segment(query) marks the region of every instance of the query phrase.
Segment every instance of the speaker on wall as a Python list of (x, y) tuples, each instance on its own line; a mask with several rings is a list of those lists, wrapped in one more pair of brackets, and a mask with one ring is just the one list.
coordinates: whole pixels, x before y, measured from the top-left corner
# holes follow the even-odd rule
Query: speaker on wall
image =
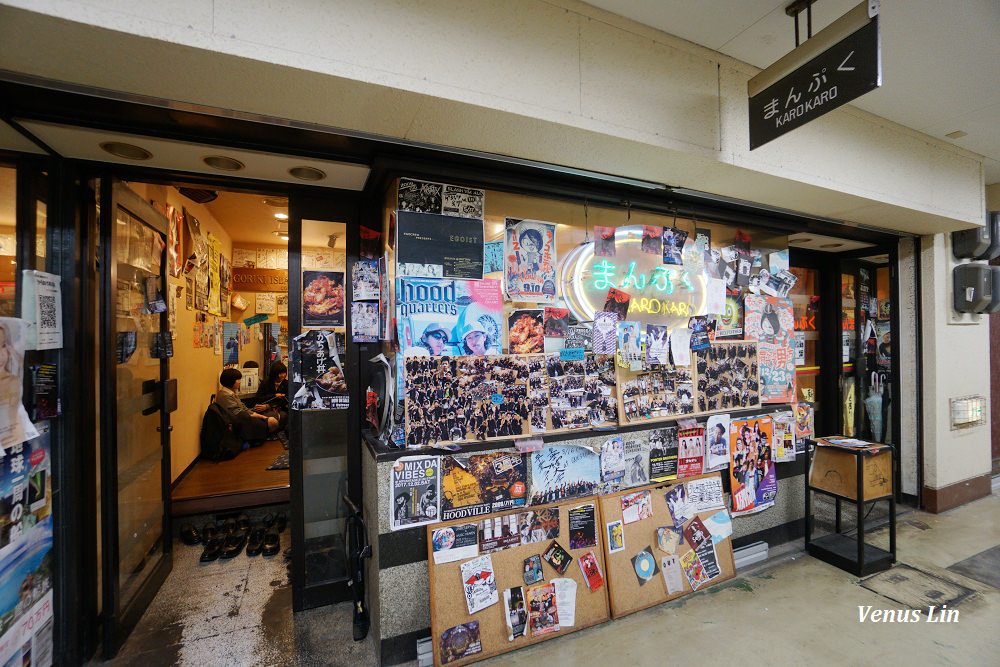
[(1000, 211), (987, 212), (987, 220), (985, 226), (952, 232), (952, 248), (954, 256), (959, 259), (991, 260), (1000, 255)]
[(953, 270), (953, 289), (954, 307), (956, 311), (964, 313), (980, 313), (992, 303), (993, 296), (993, 276), (992, 267), (983, 263), (969, 263), (956, 266)]
[(992, 272), (992, 296), (991, 303), (981, 312), (986, 313), (993, 313), (1000, 312), (1000, 266), (991, 266), (990, 268)]

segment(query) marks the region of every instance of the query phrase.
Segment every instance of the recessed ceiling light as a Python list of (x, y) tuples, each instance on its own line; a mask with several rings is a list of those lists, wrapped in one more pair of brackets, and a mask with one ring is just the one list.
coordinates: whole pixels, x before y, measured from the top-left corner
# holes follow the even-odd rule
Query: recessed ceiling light
[(288, 204), (288, 197), (267, 197), (262, 200), (264, 204), (272, 207), (283, 208), (287, 208)]
[(820, 249), (833, 249), (843, 247), (845, 243), (830, 243), (824, 244), (819, 246)]
[(110, 142), (104, 142), (99, 144), (100, 148), (106, 152), (121, 158), (135, 160), (147, 160), (152, 158), (152, 153), (145, 149), (135, 145), (122, 142), (112, 141)]
[(274, 214), (274, 217), (280, 220), (287, 220), (288, 218), (288, 213), (279, 212)]
[(273, 235), (284, 241), (288, 241), (289, 239), (288, 232), (281, 230), (273, 230)]
[(318, 181), (324, 179), (327, 175), (322, 171), (314, 167), (302, 166), (290, 168), (288, 173), (295, 178), (306, 181)]
[(208, 166), (223, 171), (232, 172), (241, 170), (246, 167), (242, 162), (226, 156), (210, 155), (202, 158), (202, 162)]
[(951, 139), (958, 139), (967, 136), (968, 134), (967, 132), (959, 130), (952, 132), (945, 135), (944, 136)]

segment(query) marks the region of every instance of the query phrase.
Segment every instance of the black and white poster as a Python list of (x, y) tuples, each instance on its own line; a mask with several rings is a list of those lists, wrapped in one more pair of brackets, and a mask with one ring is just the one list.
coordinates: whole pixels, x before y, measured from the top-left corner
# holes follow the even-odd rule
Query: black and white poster
[(483, 220), (445, 215), (416, 213), (400, 210), (396, 217), (396, 245), (397, 277), (412, 277), (482, 279), (484, 263), (484, 237)]
[(443, 215), (483, 219), (484, 215), (485, 191), (480, 189), (467, 188), (445, 184), (443, 188), (442, 211)]
[(391, 530), (398, 530), (438, 522), (440, 513), (440, 459), (435, 456), (402, 457), (395, 462), (391, 471), (391, 485), (392, 503)]

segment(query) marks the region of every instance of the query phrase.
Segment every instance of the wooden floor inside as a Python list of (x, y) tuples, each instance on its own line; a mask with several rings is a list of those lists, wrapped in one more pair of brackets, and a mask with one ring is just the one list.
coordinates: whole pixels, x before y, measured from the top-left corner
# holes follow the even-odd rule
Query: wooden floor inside
[(221, 511), (267, 504), (288, 503), (290, 498), (289, 483), (289, 470), (267, 470), (277, 457), (285, 451), (280, 441), (274, 440), (244, 451), (232, 460), (217, 463), (199, 460), (186, 474), (172, 492), (172, 516), (180, 516)]

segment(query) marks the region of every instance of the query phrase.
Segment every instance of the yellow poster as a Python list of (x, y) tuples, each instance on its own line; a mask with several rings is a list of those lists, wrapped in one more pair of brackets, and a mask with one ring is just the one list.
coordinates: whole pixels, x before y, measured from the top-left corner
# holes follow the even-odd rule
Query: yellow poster
[(208, 306), (208, 312), (215, 315), (221, 315), (220, 288), (220, 281), (221, 277), (220, 266), (220, 243), (219, 239), (209, 232), (208, 234), (209, 246), (209, 283)]

